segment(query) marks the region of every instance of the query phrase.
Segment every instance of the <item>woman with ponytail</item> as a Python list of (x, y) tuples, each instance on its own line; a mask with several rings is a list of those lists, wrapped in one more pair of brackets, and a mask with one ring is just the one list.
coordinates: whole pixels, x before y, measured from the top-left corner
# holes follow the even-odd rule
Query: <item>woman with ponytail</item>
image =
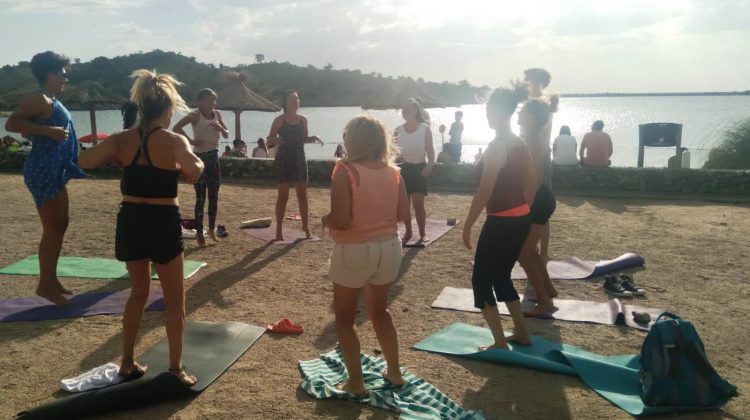
[(176, 376), (187, 386), (195, 384), (196, 378), (186, 373), (181, 364), (182, 347), (185, 324), (185, 298), (183, 286), (183, 246), (177, 188), (178, 178), (193, 184), (198, 180), (203, 170), (203, 163), (192, 151), (186, 138), (168, 130), (174, 111), (188, 113), (188, 109), (177, 91), (178, 81), (171, 76), (146, 70), (137, 70), (130, 76), (135, 79), (131, 92), (131, 101), (138, 107), (138, 119), (134, 127), (111, 136), (98, 145), (88, 149), (80, 155), (80, 163), (82, 168), (95, 168), (106, 163), (116, 163), (124, 168), (121, 183), (122, 201), (117, 219), (115, 250), (117, 259), (125, 262), (131, 281), (131, 293), (123, 315), (123, 355), (119, 373), (126, 381), (141, 377), (147, 368), (134, 361), (134, 348), (151, 281), (151, 262), (155, 265), (164, 295), (166, 328), (169, 345), (169, 371)]

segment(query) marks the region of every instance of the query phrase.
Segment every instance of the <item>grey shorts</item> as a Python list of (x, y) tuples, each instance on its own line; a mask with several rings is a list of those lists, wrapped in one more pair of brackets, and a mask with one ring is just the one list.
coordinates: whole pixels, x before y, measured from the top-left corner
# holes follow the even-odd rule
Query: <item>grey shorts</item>
[(392, 283), (396, 280), (400, 267), (402, 255), (401, 241), (398, 236), (356, 244), (336, 244), (330, 258), (330, 263), (328, 277), (336, 284), (351, 288), (362, 288), (367, 284), (379, 286)]

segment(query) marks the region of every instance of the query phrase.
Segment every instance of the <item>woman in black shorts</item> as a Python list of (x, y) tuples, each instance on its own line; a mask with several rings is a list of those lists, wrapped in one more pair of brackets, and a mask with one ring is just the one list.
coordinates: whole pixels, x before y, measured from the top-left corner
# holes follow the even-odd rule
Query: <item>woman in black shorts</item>
[(183, 244), (181, 234), (181, 221), (177, 196), (178, 177), (193, 184), (200, 177), (203, 167), (201, 160), (193, 154), (186, 138), (167, 130), (174, 111), (185, 112), (189, 110), (175, 88), (180, 83), (171, 76), (138, 69), (132, 75), (135, 79), (131, 92), (131, 99), (138, 107), (138, 122), (136, 126), (111, 136), (100, 144), (86, 150), (80, 157), (81, 167), (92, 169), (107, 163), (116, 163), (124, 168), (121, 184), (123, 198), (117, 220), (115, 251), (118, 260), (125, 261), (131, 280), (131, 293), (123, 315), (123, 355), (119, 373), (126, 381), (138, 378), (145, 373), (146, 367), (138, 364), (134, 358), (134, 348), (141, 319), (151, 285), (151, 262), (155, 265), (164, 294), (166, 326), (169, 348), (169, 370), (187, 386), (195, 384), (196, 378), (186, 373), (181, 363), (185, 314), (185, 298), (183, 286)]
[[(557, 296), (557, 292), (552, 285), (545, 262), (536, 246), (542, 236), (544, 229), (556, 207), (556, 199), (550, 187), (551, 169), (550, 152), (548, 143), (545, 139), (545, 130), (551, 114), (549, 104), (536, 98), (525, 103), (519, 114), (519, 120), (527, 147), (532, 157), (535, 179), (535, 195), (531, 209), (531, 229), (518, 261), (526, 272), (528, 281), (532, 288), (527, 288), (526, 298), (538, 302), (535, 306), (526, 312), (526, 316), (544, 316), (554, 309), (553, 298)], [(530, 296), (532, 289), (534, 296)]]
[[(527, 238), (531, 223), (530, 209), (527, 198), (535, 186), (530, 155), (523, 141), (511, 131), (510, 120), (519, 102), (526, 98), (527, 92), (526, 87), (518, 85), (511, 89), (496, 89), (491, 95), (487, 104), (487, 116), (490, 127), (496, 131), (496, 138), (491, 141), (476, 168), (479, 184), (464, 225), (463, 238), (466, 247), (472, 250), (471, 235), (472, 227), (482, 211), (486, 211), (487, 216), (478, 240), (472, 277), (475, 305), (482, 313), (492, 333), (495, 343), (488, 348), (507, 348), (507, 342), (511, 341), (523, 345), (531, 345), (531, 338), (526, 328), (520, 300), (511, 280), (511, 271)], [(505, 338), (495, 298), (505, 303), (513, 319), (514, 335)]]
[[(398, 160), (402, 176), (410, 202), (413, 207), (420, 236), (420, 242), (426, 242), (430, 240), (426, 236), (425, 228), (426, 220), (425, 198), (427, 194), (427, 177), (431, 174), (435, 159), (432, 133), (429, 126), (429, 121), (421, 104), (416, 98), (410, 98), (405, 103), (402, 109), (402, 113), (405, 123), (396, 128), (394, 137), (400, 152)], [(403, 241), (408, 241), (409, 237), (404, 237)]]

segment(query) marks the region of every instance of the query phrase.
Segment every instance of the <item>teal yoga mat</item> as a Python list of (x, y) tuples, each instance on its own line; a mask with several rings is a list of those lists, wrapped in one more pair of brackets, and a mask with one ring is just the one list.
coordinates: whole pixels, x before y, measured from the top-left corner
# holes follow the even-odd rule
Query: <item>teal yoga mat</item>
[(168, 368), (169, 349), (167, 339), (163, 339), (137, 359), (140, 363), (148, 366), (148, 370), (142, 378), (108, 387), (80, 393), (53, 401), (38, 407), (19, 413), (18, 417), (25, 419), (66, 419), (97, 415), (101, 416), (112, 411), (179, 398), (195, 396), (201, 392), (217, 379), (264, 334), (265, 328), (237, 322), (214, 323), (206, 322), (188, 322), (185, 329), (182, 362), (188, 372), (196, 376), (198, 382), (192, 387), (185, 386), (176, 376), (167, 372)]
[[(60, 257), (57, 268), (57, 276), (62, 277), (113, 279), (128, 278), (128, 274), (124, 262), (106, 258), (76, 257)], [(38, 276), (39, 274), (39, 264), (37, 255), (33, 255), (1, 269), (0, 274)], [(184, 263), (184, 270), (185, 278), (188, 278), (194, 274), (207, 263), (185, 260)], [(154, 269), (153, 279), (159, 278)]]
[(579, 376), (584, 383), (600, 395), (622, 409), (635, 416), (712, 409), (720, 407), (657, 407), (645, 405), (640, 397), (639, 362), (639, 355), (603, 356), (589, 352), (577, 347), (547, 340), (534, 335), (531, 347), (511, 346), (510, 350), (495, 349), (480, 352), (478, 347), (490, 345), (494, 342), (490, 330), (462, 323), (456, 323), (417, 343), (414, 347), (420, 350), (474, 359), (492, 363), (507, 364), (557, 373)]

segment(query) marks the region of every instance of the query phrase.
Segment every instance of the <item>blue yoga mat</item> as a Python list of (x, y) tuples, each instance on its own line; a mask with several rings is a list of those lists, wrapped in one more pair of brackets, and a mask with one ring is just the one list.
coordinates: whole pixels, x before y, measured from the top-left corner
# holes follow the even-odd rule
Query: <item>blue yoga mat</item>
[(635, 416), (714, 409), (719, 407), (657, 407), (645, 405), (640, 397), (641, 387), (638, 372), (640, 363), (638, 355), (604, 356), (589, 352), (574, 346), (547, 340), (536, 336), (532, 337), (532, 346), (528, 347), (510, 345), (510, 350), (496, 349), (479, 352), (479, 347), (494, 343), (490, 330), (462, 323), (456, 323), (417, 343), (414, 347), (420, 350), (469, 358), (494, 363), (507, 364), (557, 373), (579, 376), (584, 383), (600, 395), (622, 409)]
[[(72, 296), (68, 304), (64, 305), (56, 305), (40, 297), (29, 297), (0, 300), (0, 322), (36, 321), (38, 320), (70, 318), (109, 314), (122, 314), (130, 294), (130, 289), (115, 292), (101, 292), (80, 294)], [(161, 288), (151, 288), (145, 311), (161, 311), (165, 309)]]
[[(639, 255), (632, 253), (627, 253), (610, 260), (588, 261), (573, 257), (562, 260), (553, 260), (548, 262), (547, 268), (550, 278), (560, 280), (587, 279), (602, 276), (606, 274), (617, 273), (627, 270), (643, 267), (645, 263), (644, 259)], [(527, 279), (526, 273), (517, 263), (512, 270), (511, 278), (515, 280)]]

